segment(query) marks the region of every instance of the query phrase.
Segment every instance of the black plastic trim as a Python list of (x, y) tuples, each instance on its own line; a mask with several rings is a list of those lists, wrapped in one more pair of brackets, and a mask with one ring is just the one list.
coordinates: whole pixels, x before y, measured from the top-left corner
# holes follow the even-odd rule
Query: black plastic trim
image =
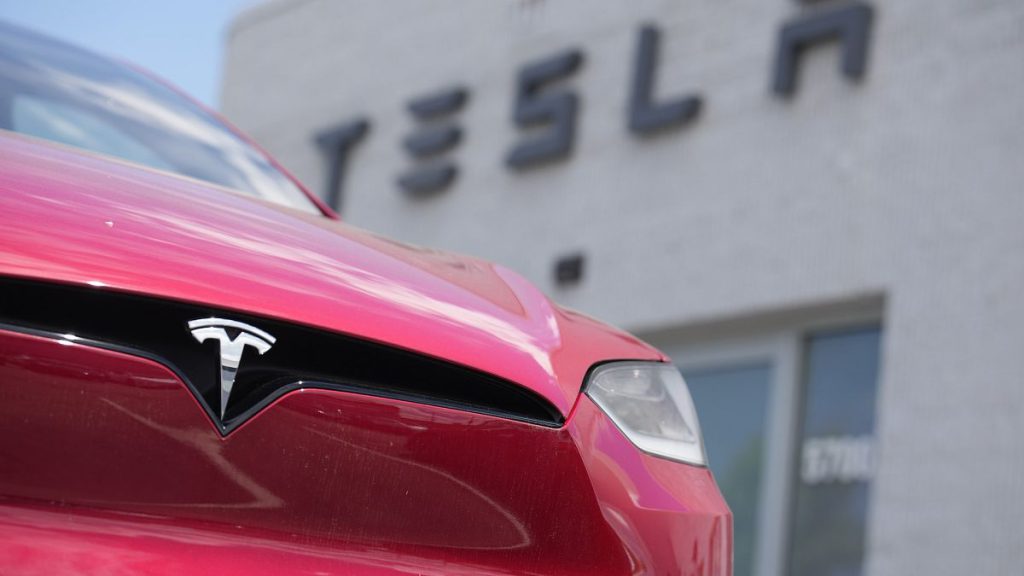
[[(532, 391), (491, 374), (391, 346), (282, 321), (199, 305), (135, 295), (104, 289), (0, 278), (0, 328), (62, 340), (74, 333), (76, 343), (116, 351), (153, 360), (173, 371), (191, 390), (221, 433), (225, 436), (275, 400), (293, 390), (307, 388), (335, 390), (403, 400), (495, 416), (550, 427), (561, 427), (565, 418), (551, 403)], [(197, 342), (186, 329), (188, 320), (213, 316), (240, 321), (270, 332), (277, 340), (272, 349), (262, 356), (250, 348), (244, 353), (224, 419), (219, 416), (219, 355), (216, 341)]]

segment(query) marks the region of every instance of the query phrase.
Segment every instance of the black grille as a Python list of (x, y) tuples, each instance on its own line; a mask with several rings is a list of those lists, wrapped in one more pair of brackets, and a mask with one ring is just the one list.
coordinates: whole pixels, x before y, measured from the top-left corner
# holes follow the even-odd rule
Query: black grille
[[(0, 278), (0, 327), (49, 335), (74, 334), (84, 343), (150, 358), (170, 367), (191, 388), (223, 435), (229, 432), (282, 394), (297, 388), (335, 389), (449, 407), (553, 427), (561, 426), (563, 418), (555, 407), (532, 391), (495, 376), (438, 359), (341, 334), (227, 310), (100, 289)], [(243, 322), (265, 330), (277, 338), (272, 349), (262, 356), (250, 347), (244, 355), (224, 418), (220, 417), (219, 343), (215, 340), (197, 343), (186, 326), (190, 320), (214, 316)]]

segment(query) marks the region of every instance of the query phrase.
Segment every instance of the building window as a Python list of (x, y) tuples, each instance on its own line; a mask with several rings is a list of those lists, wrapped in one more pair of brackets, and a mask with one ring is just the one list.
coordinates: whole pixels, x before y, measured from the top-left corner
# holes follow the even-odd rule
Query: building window
[(761, 490), (761, 484), (771, 380), (771, 364), (762, 362), (749, 365), (729, 366), (688, 371), (684, 375), (700, 415), (702, 429), (707, 440), (711, 466), (721, 490), (734, 515), (734, 574), (738, 576), (753, 574), (755, 535)]
[(734, 572), (735, 576), (860, 576), (864, 574), (871, 480), (875, 465), (874, 435), (882, 333), (877, 314), (840, 315), (838, 321), (826, 317), (769, 330), (755, 321), (749, 334), (735, 327), (710, 339), (691, 331), (646, 336), (676, 360), (688, 384), (698, 410), (711, 469), (734, 515)]
[(791, 571), (792, 576), (861, 576), (863, 569), (870, 483), (874, 466), (875, 405), (878, 379), (880, 331), (877, 327), (859, 330), (812, 334), (806, 344), (806, 369), (801, 420), (799, 476), (797, 480), (793, 524)]

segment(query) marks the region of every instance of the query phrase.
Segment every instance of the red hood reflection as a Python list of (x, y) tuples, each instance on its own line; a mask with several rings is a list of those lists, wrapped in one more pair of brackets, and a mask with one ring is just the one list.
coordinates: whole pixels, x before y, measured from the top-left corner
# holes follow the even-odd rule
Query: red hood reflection
[(528, 282), (507, 269), (479, 260), (402, 245), (327, 219), (303, 214), (204, 184), (4, 133), (0, 140), (0, 210), (6, 221), (0, 229), (0, 274), (52, 280), (190, 301), (279, 318), (398, 346), (486, 371), (527, 386), (551, 401), (565, 415), (569, 414), (587, 369), (596, 362), (609, 359), (659, 359), (659, 353), (626, 334), (557, 307)]

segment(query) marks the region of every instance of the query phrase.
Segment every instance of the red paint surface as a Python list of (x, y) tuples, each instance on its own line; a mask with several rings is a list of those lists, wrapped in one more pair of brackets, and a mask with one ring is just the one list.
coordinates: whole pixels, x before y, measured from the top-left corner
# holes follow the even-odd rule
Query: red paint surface
[(640, 454), (590, 401), (583, 397), (565, 428), (555, 429), (432, 406), (331, 391), (297, 391), (283, 397), (226, 438), (220, 436), (184, 384), (160, 364), (124, 354), (0, 330), (0, 566), (6, 574), (280, 574), (284, 573), (375, 574), (651, 574), (678, 573), (709, 576), (729, 575), (730, 517), (708, 471)]
[(183, 300), (274, 317), (394, 345), (493, 373), (535, 390), (568, 415), (587, 370), (596, 362), (609, 359), (661, 359), (660, 353), (627, 334), (555, 306), (533, 286), (512, 271), (484, 261), (400, 244), (325, 218), (309, 216), (206, 184), (3, 132), (0, 139), (0, 275), (43, 279)]
[(204, 184), (4, 133), (0, 137), (0, 275), (55, 281), (181, 300), (262, 315), (391, 344), (502, 376), (544, 395), (569, 418), (560, 430), (438, 407), (332, 391), (308, 390), (286, 394), (227, 437), (221, 437), (188, 389), (165, 367), (139, 357), (0, 330), (0, 573), (54, 575), (87, 573), (120, 574), (672, 574), (720, 576), (731, 575), (731, 518), (708, 470), (643, 455), (580, 391), (587, 370), (597, 362), (620, 359), (664, 359), (660, 353), (623, 332), (559, 308), (518, 275), (484, 261), (401, 245), (325, 218), (307, 216)]

